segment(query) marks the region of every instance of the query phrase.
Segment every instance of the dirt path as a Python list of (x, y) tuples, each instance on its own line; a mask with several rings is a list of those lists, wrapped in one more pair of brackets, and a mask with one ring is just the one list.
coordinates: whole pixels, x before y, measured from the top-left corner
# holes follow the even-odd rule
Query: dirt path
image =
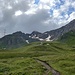
[(60, 72), (51, 67), (47, 62), (37, 59), (35, 59), (37, 62), (44, 66), (47, 70), (46, 74), (43, 75), (48, 75), (50, 71), (52, 74), (53, 75), (61, 75)]

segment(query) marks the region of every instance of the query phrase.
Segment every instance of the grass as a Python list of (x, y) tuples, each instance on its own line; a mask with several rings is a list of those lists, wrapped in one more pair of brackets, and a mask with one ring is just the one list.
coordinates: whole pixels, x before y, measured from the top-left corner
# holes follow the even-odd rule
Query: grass
[[(55, 69), (59, 71), (60, 71), (61, 75), (75, 75), (75, 63), (74, 65), (75, 61), (75, 48), (72, 47), (67, 45), (67, 44), (62, 43), (58, 42), (43, 42), (41, 45), (40, 42), (36, 42), (38, 43), (33, 43), (20, 48), (15, 49), (11, 50), (0, 50), (0, 75), (42, 75), (48, 70), (39, 63), (35, 61), (37, 60), (34, 60), (34, 58), (37, 58), (47, 62), (48, 63)], [(51, 74), (52, 73), (48, 74), (51, 75)]]
[(70, 46), (71, 46), (75, 47), (75, 30), (72, 30), (62, 35), (59, 39), (59, 41), (64, 42), (62, 43), (66, 43)]

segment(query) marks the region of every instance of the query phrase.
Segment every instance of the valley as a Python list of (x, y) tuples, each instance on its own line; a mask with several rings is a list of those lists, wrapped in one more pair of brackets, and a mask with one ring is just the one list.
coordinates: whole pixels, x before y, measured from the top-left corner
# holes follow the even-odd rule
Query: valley
[[(45, 61), (50, 65), (56, 70), (60, 72), (61, 75), (74, 75), (75, 73), (75, 57), (74, 59), (75, 55), (75, 48), (72, 47), (67, 45), (67, 44), (62, 43), (55, 41), (53, 42), (42, 42), (42, 44), (39, 43), (41, 42), (36, 42), (35, 44), (35, 42), (28, 45), (23, 46), (23, 47), (11, 50), (0, 50), (0, 75), (44, 75), (47, 71), (47, 69), (42, 65), (35, 60), (36, 59), (38, 59), (42, 61)], [(53, 75), (50, 71), (48, 74), (49, 75)]]

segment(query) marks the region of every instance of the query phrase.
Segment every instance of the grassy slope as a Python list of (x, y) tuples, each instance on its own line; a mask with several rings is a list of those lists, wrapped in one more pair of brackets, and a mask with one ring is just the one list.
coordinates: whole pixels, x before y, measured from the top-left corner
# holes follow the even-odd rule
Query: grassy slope
[[(41, 46), (39, 42), (37, 43), (33, 43), (28, 45), (24, 47), (13, 50), (0, 50), (0, 75), (5, 75), (3, 74), (8, 75), (43, 75), (46, 70), (45, 67), (44, 67), (40, 64), (36, 62), (33, 58), (38, 58), (45, 61), (51, 65), (52, 67), (61, 72), (62, 75), (75, 75), (75, 57), (74, 59), (75, 55), (75, 49), (73, 47), (69, 47), (68, 45), (62, 43), (56, 42), (43, 42)], [(51, 75), (51, 73), (49, 74)]]
[(67, 43), (69, 45), (73, 45), (74, 47), (75, 41), (75, 30), (73, 30), (69, 31), (68, 33), (66, 33), (62, 36), (61, 36), (59, 40), (62, 42)]

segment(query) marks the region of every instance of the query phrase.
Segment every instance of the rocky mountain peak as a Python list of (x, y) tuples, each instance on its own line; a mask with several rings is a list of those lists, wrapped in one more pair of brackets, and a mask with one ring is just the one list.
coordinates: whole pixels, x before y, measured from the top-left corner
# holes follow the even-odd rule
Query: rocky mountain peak
[(37, 34), (41, 34), (41, 33), (37, 31), (34, 31), (31, 33), (32, 35)]

